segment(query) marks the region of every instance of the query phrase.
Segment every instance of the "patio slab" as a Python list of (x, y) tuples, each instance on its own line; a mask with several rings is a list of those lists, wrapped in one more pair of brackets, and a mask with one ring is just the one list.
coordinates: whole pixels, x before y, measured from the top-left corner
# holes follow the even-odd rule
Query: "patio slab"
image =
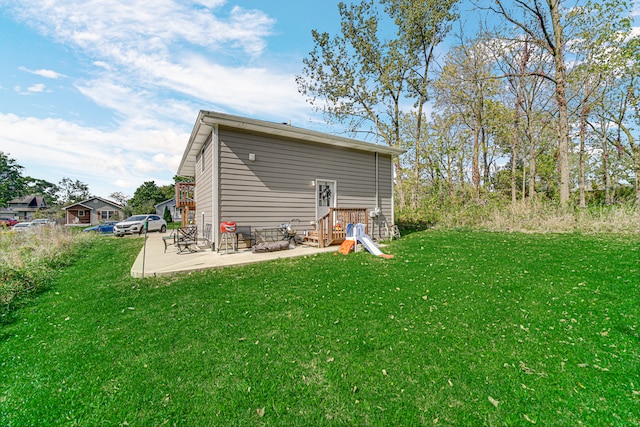
[[(162, 238), (168, 234), (156, 233), (148, 233), (146, 245), (142, 248), (131, 269), (131, 277), (139, 278), (160, 276), (240, 265), (251, 264), (277, 259), (312, 255), (329, 252), (337, 252), (340, 246), (332, 246), (325, 248), (317, 248), (304, 245), (299, 245), (292, 249), (274, 252), (260, 253), (252, 253), (250, 249), (242, 249), (237, 252), (230, 251), (226, 253), (222, 251), (218, 252), (205, 249), (192, 253), (177, 253), (175, 246), (169, 246), (165, 254)], [(140, 238), (136, 236), (126, 236), (123, 238)]]

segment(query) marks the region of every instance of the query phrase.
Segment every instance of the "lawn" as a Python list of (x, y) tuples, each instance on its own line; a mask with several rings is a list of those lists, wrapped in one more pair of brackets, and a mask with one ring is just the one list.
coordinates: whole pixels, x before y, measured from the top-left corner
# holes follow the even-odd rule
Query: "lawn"
[(347, 256), (328, 254), (193, 274), (141, 280), (129, 278), (129, 270), (142, 242), (138, 239), (99, 238), (74, 265), (61, 270), (51, 285), (4, 316), (0, 329), (0, 426), (83, 425), (90, 426), (329, 425), (445, 425), (536, 425), (640, 425), (640, 238), (625, 236), (556, 235), (432, 230), (408, 235), (384, 248), (396, 258), (387, 261), (364, 252)]

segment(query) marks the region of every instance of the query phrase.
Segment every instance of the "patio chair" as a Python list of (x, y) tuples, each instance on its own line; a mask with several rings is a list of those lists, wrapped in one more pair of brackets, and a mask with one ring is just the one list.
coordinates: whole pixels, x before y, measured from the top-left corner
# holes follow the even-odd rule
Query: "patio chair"
[(241, 240), (245, 241), (245, 244), (248, 249), (257, 243), (257, 237), (255, 231), (252, 231), (251, 226), (237, 226), (235, 231), (236, 243), (236, 247), (238, 247), (238, 242)]
[(167, 247), (170, 245), (175, 245), (177, 241), (178, 236), (177, 235), (177, 231), (173, 230), (168, 236), (164, 236), (162, 239), (164, 244), (164, 253), (166, 253)]
[(177, 252), (180, 253), (187, 251), (190, 252), (197, 252), (198, 250), (197, 246), (198, 242), (197, 231), (197, 226), (193, 225), (177, 229), (177, 239), (176, 243), (177, 247)]

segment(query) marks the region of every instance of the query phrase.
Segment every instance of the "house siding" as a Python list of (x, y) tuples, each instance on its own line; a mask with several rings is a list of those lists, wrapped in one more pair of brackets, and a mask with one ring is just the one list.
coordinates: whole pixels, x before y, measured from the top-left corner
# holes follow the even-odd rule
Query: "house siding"
[[(102, 211), (111, 211), (116, 215), (109, 219), (112, 220), (123, 220), (123, 209), (110, 203), (107, 201), (100, 198), (92, 198), (64, 208), (66, 212), (65, 215), (65, 223), (72, 225), (94, 225), (98, 224), (102, 221), (100, 216)], [(79, 211), (83, 211), (83, 215), (79, 216)]]
[[(241, 225), (251, 225), (255, 227), (270, 227), (295, 218), (301, 219), (301, 228), (311, 228), (316, 218), (316, 189), (312, 183), (316, 179), (337, 181), (337, 208), (367, 208), (372, 210), (377, 206), (382, 207), (385, 217), (392, 218), (392, 164), (390, 155), (379, 154), (378, 165), (379, 184), (378, 189), (380, 203), (376, 203), (376, 153), (278, 138), (256, 134), (247, 134), (229, 130), (219, 130), (220, 221), (234, 221)], [(204, 174), (197, 180), (198, 204), (211, 200), (205, 195), (211, 193), (210, 180)], [(255, 154), (255, 161), (249, 161), (249, 154)], [(207, 173), (211, 172), (211, 167), (204, 167)], [(201, 169), (199, 164), (195, 170)]]
[[(210, 137), (203, 147), (197, 158), (196, 173), (195, 177), (196, 181), (195, 193), (196, 203), (195, 222), (201, 227), (205, 224), (212, 224), (213, 220), (212, 187), (212, 176), (214, 168), (212, 168), (213, 158), (212, 154), (213, 150), (212, 138)], [(204, 212), (204, 223), (202, 223), (202, 212)], [(204, 169), (202, 164), (204, 160)]]

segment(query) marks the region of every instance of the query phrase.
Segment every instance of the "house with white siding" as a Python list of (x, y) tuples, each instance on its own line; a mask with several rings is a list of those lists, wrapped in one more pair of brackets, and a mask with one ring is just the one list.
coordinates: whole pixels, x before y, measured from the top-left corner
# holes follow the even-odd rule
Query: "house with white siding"
[[(394, 222), (393, 190), (394, 186), (394, 158), (402, 154), (403, 150), (300, 128), (285, 124), (265, 121), (208, 111), (200, 111), (176, 174), (194, 178), (192, 195), (189, 199), (192, 211), (190, 215), (200, 228), (213, 223), (213, 242), (220, 242), (220, 223), (230, 221), (240, 226), (251, 226), (254, 230), (273, 227), (295, 218), (300, 220), (298, 232), (307, 234), (308, 240), (322, 246), (339, 242), (344, 236), (341, 232), (347, 222), (363, 222), (368, 226), (376, 221)], [(177, 189), (176, 201), (179, 209), (181, 197)]]

